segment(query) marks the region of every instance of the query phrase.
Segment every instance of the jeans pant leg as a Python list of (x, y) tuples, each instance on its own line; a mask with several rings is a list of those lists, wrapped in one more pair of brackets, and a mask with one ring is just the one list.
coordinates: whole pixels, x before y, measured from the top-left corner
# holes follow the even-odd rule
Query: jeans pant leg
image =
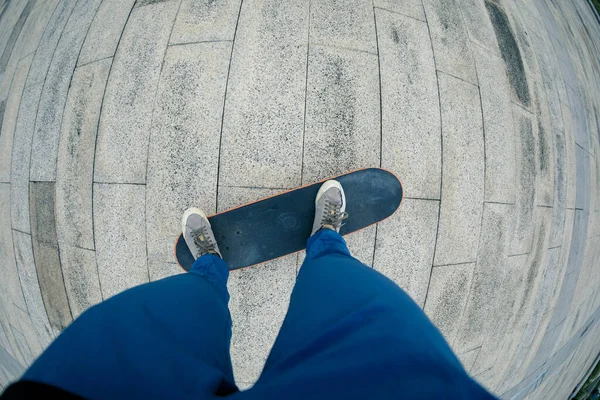
[(23, 379), (36, 381), (56, 386), (87, 398), (96, 399), (135, 398), (208, 398), (236, 391), (229, 352), (231, 333), (231, 319), (227, 305), (229, 300), (226, 286), (228, 271), (226, 263), (217, 256), (205, 255), (195, 262), (190, 272), (132, 288), (86, 311), (61, 334), (24, 374)]
[(378, 398), (493, 398), (468, 376), (442, 336), (414, 301), (394, 283), (376, 271), (364, 265), (350, 255), (343, 238), (334, 231), (324, 229), (309, 239), (307, 246), (307, 256), (299, 273), (285, 320), (259, 380), (253, 388), (234, 396), (250, 398), (345, 398), (369, 399)]

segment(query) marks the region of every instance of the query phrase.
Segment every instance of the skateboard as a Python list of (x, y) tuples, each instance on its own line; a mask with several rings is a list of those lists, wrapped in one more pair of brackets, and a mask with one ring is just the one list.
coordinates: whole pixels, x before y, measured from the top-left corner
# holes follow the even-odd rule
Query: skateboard
[[(378, 168), (367, 168), (340, 175), (237, 207), (208, 217), (223, 258), (228, 264), (230, 270), (238, 269), (272, 260), (305, 249), (306, 241), (311, 234), (314, 218), (316, 195), (322, 183), (329, 179), (335, 179), (342, 185), (346, 198), (346, 211), (349, 215), (340, 230), (340, 234), (345, 235), (367, 227), (383, 220), (392, 215), (397, 209), (402, 201), (403, 189), (400, 181), (392, 172)], [(187, 246), (182, 234), (176, 240), (174, 252), (177, 262), (187, 272), (192, 266), (194, 258)]]

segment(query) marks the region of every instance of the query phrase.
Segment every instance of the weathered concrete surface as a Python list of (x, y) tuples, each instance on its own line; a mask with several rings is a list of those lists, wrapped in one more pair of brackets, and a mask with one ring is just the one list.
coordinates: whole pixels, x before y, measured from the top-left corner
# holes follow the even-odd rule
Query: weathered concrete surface
[[(554, 1), (476, 0), (354, 0), (345, 3), (331, 0), (122, 1), (110, 0), (0, 0), (0, 372), (0, 388), (15, 380), (56, 335), (89, 307), (131, 286), (181, 272), (171, 254), (182, 210), (196, 205), (212, 213), (355, 168), (382, 166), (397, 174), (404, 182), (405, 200), (397, 214), (377, 225), (346, 238), (356, 258), (391, 278), (406, 291), (439, 327), (469, 373), (501, 398), (562, 399), (578, 383), (600, 350), (600, 199), (600, 25), (585, 0)], [(231, 274), (229, 285), (233, 323), (232, 358), (237, 382), (243, 389), (255, 383), (285, 315), (304, 252)]]

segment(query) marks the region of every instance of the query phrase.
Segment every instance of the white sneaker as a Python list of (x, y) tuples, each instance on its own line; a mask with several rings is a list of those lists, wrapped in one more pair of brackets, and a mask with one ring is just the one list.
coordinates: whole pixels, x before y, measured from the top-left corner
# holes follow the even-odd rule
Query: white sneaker
[(329, 180), (324, 183), (319, 190), (315, 202), (315, 217), (311, 236), (321, 229), (326, 228), (334, 230), (339, 233), (340, 229), (342, 225), (342, 221), (349, 216), (345, 211), (346, 207), (346, 200), (344, 191), (340, 183), (334, 180)]
[(217, 244), (209, 222), (203, 211), (197, 208), (189, 208), (184, 213), (182, 219), (182, 232), (186, 243), (190, 251), (194, 257), (196, 259), (205, 254), (215, 254), (222, 258), (220, 251)]

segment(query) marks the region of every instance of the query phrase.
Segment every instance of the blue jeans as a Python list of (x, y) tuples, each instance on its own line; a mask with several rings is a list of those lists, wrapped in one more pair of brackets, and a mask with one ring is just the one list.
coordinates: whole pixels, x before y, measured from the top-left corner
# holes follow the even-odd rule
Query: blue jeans
[(205, 399), (228, 395), (234, 398), (260, 399), (279, 398), (291, 399), (340, 398), (494, 398), (468, 376), (442, 336), (412, 299), (392, 281), (351, 257), (343, 238), (333, 230), (323, 230), (308, 239), (306, 258), (297, 278), (287, 315), (258, 382), (250, 390), (239, 392), (235, 385), (230, 357), (231, 319), (227, 304), (229, 299), (226, 284), (229, 272), (226, 263), (215, 255), (207, 255), (196, 260), (190, 272), (132, 288), (86, 311), (61, 334), (25, 373), (22, 379), (47, 383), (84, 397), (102, 399), (127, 398), (174, 398)]

